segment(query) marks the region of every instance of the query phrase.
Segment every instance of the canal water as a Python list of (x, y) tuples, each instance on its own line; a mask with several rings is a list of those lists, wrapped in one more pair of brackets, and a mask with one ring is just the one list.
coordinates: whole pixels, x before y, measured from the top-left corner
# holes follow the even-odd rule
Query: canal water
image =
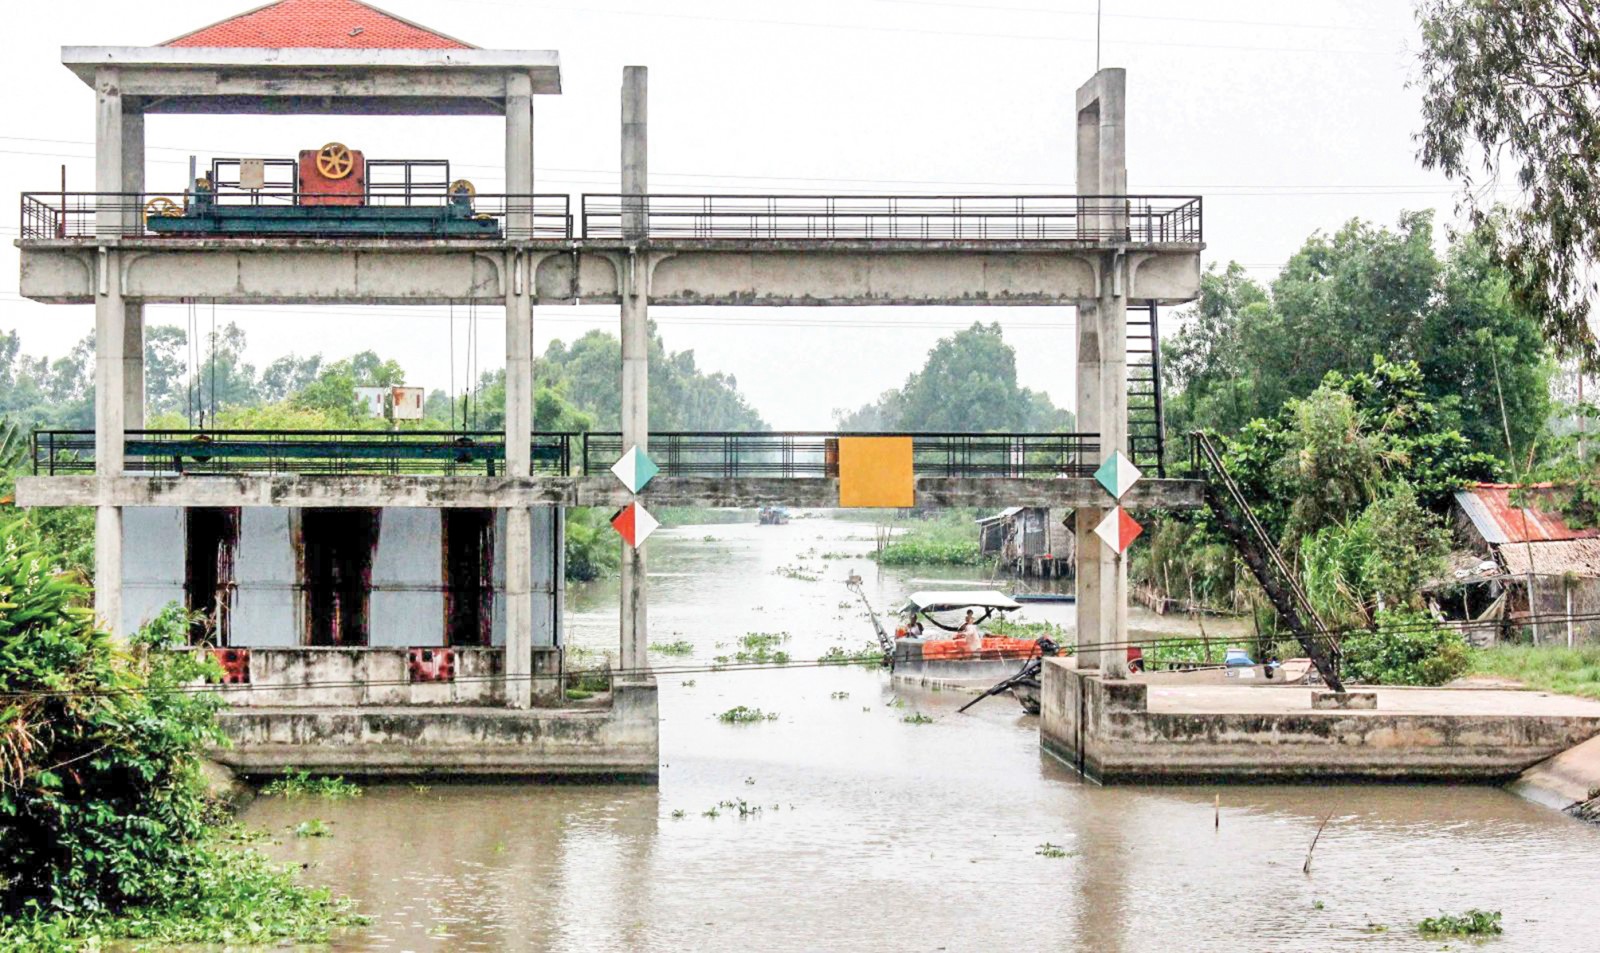
[[(1036, 722), (999, 697), (957, 716), (963, 695), (896, 689), (879, 669), (795, 667), (787, 669), (685, 673), (660, 679), (662, 759), (660, 785), (389, 784), (349, 801), (257, 799), (241, 820), (274, 832), (276, 856), (308, 865), (303, 877), (357, 899), (374, 924), (333, 942), (334, 950), (975, 951), (981, 950), (1196, 951), (1439, 950), (1446, 944), (1417, 934), (1420, 918), (1474, 907), (1503, 911), (1505, 933), (1483, 949), (1551, 951), (1600, 950), (1600, 831), (1492, 788), (1431, 786), (1224, 786), (1106, 789), (1084, 782), (1037, 748)], [(817, 519), (780, 526), (720, 525), (664, 529), (651, 541), (651, 627), (657, 642), (693, 642), (691, 656), (656, 656), (658, 665), (709, 665), (749, 632), (786, 632), (785, 650), (797, 661), (872, 641), (870, 624), (842, 581), (854, 568), (879, 611), (932, 577), (974, 581), (973, 571), (878, 570), (870, 561), (872, 524)], [(615, 584), (574, 589), (568, 598), (571, 643), (614, 652), (617, 629)], [(728, 725), (715, 715), (741, 704), (775, 717)], [(1025, 617), (1070, 622), (1071, 605), (1029, 606)], [(312, 817), (325, 822), (332, 836), (297, 839), (291, 829)], [(1167, 630), (1186, 623), (1136, 613), (1134, 626)], [(1302, 871), (1309, 843), (1326, 820), (1308, 875)]]

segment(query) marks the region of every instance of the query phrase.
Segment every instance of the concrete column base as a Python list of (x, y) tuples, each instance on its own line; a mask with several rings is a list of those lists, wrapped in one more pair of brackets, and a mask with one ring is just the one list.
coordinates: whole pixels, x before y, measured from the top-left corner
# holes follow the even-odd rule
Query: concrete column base
[(1369, 691), (1338, 692), (1328, 691), (1313, 691), (1311, 698), (1313, 710), (1377, 710), (1377, 693)]

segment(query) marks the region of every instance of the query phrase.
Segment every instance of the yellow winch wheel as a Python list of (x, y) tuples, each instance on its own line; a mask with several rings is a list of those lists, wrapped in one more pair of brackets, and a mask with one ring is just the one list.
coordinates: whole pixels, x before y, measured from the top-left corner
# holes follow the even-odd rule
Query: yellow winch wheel
[(354, 170), (354, 158), (350, 149), (342, 143), (330, 142), (319, 149), (316, 158), (318, 171), (327, 179), (338, 180), (348, 177)]
[(476, 192), (475, 186), (469, 180), (463, 179), (458, 179), (451, 183), (449, 187), (449, 192), (451, 195), (464, 194), (470, 197), (475, 196)]
[(153, 217), (178, 217), (183, 214), (181, 206), (168, 197), (162, 196), (154, 196), (144, 204), (145, 221)]

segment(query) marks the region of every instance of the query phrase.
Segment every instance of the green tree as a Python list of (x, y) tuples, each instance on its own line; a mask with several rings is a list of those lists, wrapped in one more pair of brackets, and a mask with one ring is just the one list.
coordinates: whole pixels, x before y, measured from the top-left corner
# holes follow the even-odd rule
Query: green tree
[[(692, 351), (669, 352), (652, 324), (649, 351), (650, 414), (652, 430), (712, 431), (717, 430), (753, 431), (766, 429), (766, 424), (738, 390), (737, 380), (731, 375), (701, 371)], [(603, 331), (590, 331), (569, 345), (555, 340), (534, 364), (535, 383), (552, 391), (593, 421), (593, 426), (607, 430), (620, 429), (621, 399), (621, 352), (619, 339)]]
[[(1425, 168), (1440, 170), (1462, 184), (1461, 201), (1477, 224), (1495, 223), (1492, 254), (1506, 269), (1513, 294), (1529, 312), (1541, 316), (1547, 338), (1566, 354), (1580, 357), (1591, 370), (1600, 367), (1600, 347), (1587, 319), (1598, 287), (1592, 274), (1600, 249), (1600, 124), (1600, 13), (1594, 0), (1418, 0), (1417, 15), (1421, 28), (1420, 79), (1424, 122), (1419, 157)], [(1491, 185), (1508, 172), (1523, 194), (1515, 210), (1495, 206)]]
[(1021, 432), (1071, 429), (1071, 414), (1053, 407), (1047, 396), (1018, 385), (1015, 350), (1005, 342), (999, 323), (977, 323), (940, 340), (932, 347), (922, 368), (910, 374), (902, 387), (886, 392), (877, 401), (853, 412), (837, 413), (839, 429), (846, 431), (979, 432)]
[[(1536, 318), (1509, 293), (1510, 278), (1488, 251), (1491, 239), (1484, 230), (1454, 237), (1444, 260), (1435, 255), (1430, 213), (1407, 213), (1395, 231), (1353, 221), (1331, 236), (1313, 235), (1267, 290), (1246, 278), (1238, 265), (1205, 274), (1195, 314), (1164, 346), (1169, 432), (1206, 429), (1228, 434), (1240, 431), (1251, 419), (1272, 419), (1289, 400), (1307, 397), (1331, 371), (1347, 376), (1365, 373), (1378, 355), (1392, 364), (1415, 362), (1421, 373), (1415, 384), (1419, 398), (1431, 404), (1440, 431), (1458, 430), (1473, 447), (1508, 459), (1524, 456), (1546, 422), (1552, 364)], [(1508, 451), (1504, 434), (1509, 428), (1515, 452)]]

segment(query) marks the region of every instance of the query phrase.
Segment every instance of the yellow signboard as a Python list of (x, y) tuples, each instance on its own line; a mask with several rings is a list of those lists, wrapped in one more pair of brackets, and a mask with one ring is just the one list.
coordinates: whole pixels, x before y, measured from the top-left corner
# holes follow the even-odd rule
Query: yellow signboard
[(849, 508), (909, 508), (915, 505), (912, 438), (908, 437), (839, 437), (839, 506)]

